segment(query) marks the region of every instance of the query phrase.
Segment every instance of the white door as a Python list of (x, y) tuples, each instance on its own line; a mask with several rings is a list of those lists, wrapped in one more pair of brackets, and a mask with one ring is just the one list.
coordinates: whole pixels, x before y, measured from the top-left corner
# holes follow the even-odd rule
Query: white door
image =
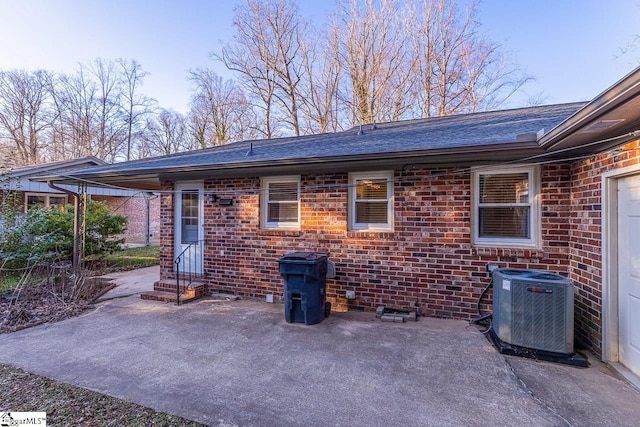
[(203, 250), (204, 246), (203, 215), (203, 182), (196, 182), (194, 183), (177, 183), (175, 189), (176, 193), (175, 214), (175, 259), (179, 259), (178, 267), (181, 272), (185, 272), (198, 274), (202, 274), (203, 270)]
[(640, 175), (622, 178), (618, 182), (618, 270), (619, 294), (618, 298), (619, 310), (619, 362), (637, 375), (640, 375)]

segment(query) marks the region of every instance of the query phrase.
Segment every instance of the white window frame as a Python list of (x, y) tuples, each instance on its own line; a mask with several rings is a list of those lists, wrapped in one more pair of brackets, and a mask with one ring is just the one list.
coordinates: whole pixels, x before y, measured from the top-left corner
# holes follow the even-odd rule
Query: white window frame
[[(472, 223), (472, 240), (474, 245), (479, 246), (488, 246), (518, 248), (540, 248), (540, 231), (541, 227), (540, 222), (540, 176), (539, 167), (535, 166), (516, 166), (518, 167), (500, 168), (493, 169), (484, 167), (476, 170), (472, 170), (472, 213), (471, 217)], [(529, 222), (530, 232), (530, 238), (511, 238), (505, 237), (495, 238), (479, 237), (479, 209), (482, 205), (479, 200), (480, 194), (480, 175), (489, 175), (512, 174), (515, 173), (527, 173), (529, 182), (529, 199), (528, 203), (499, 204), (506, 207), (513, 206), (530, 206), (530, 212)]]
[[(301, 198), (300, 185), (300, 175), (294, 176), (282, 176), (266, 177), (261, 179), (260, 209), (261, 225), (262, 229), (298, 230), (300, 230)], [(298, 214), (296, 222), (288, 221), (268, 221), (269, 190), (269, 185), (273, 183), (297, 183), (297, 192)]]
[[(394, 230), (394, 171), (373, 171), (371, 172), (357, 172), (349, 173), (349, 180), (348, 193), (349, 199), (348, 212), (349, 230), (354, 231), (379, 231), (388, 232)], [(364, 179), (384, 179), (388, 182), (387, 189), (387, 223), (356, 223), (356, 181)]]
[(24, 199), (24, 212), (27, 212), (29, 209), (28, 200), (29, 196), (44, 197), (45, 201), (44, 206), (48, 208), (52, 205), (50, 205), (50, 197), (59, 198), (64, 198), (65, 200), (64, 205), (68, 204), (68, 196), (65, 194), (52, 193), (48, 193), (26, 192)]

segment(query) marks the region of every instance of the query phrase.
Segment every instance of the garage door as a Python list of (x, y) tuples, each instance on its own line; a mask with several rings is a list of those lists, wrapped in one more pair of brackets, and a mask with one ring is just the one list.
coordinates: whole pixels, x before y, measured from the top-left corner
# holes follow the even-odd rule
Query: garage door
[(619, 361), (635, 374), (640, 376), (640, 175), (620, 179), (618, 183), (618, 246), (619, 302)]

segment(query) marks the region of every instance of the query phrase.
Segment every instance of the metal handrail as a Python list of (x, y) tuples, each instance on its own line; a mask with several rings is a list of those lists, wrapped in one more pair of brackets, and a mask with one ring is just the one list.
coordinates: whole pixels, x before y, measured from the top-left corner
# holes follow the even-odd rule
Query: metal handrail
[[(203, 250), (205, 240), (201, 239), (189, 243), (188, 245), (174, 260), (176, 267), (176, 291), (177, 305), (180, 305), (180, 298), (189, 288), (190, 290), (195, 275), (194, 270), (198, 271), (200, 260), (197, 251), (202, 243)], [(187, 255), (189, 255), (188, 259), (194, 259), (196, 263), (188, 262), (194, 267), (186, 269), (185, 264), (187, 263), (182, 262)], [(184, 290), (180, 292), (180, 288), (181, 276)], [(181, 262), (183, 266), (181, 271), (180, 267)]]

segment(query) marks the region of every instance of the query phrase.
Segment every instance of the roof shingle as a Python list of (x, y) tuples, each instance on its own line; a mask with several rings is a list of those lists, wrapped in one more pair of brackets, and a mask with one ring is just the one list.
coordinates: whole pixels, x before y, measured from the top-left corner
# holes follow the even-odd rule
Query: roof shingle
[[(363, 155), (377, 155), (384, 157), (394, 153), (417, 151), (442, 150), (498, 144), (516, 143), (519, 135), (548, 131), (580, 109), (585, 103), (563, 104), (448, 116), (377, 124), (376, 129), (369, 125), (363, 126), (363, 132), (359, 135), (359, 126), (342, 132), (263, 140), (237, 142), (205, 149), (87, 169), (87, 174), (137, 172), (180, 169), (192, 167), (227, 167), (235, 164), (247, 166), (251, 164), (286, 160), (292, 162), (313, 158), (318, 160)], [(252, 155), (246, 155), (252, 145)]]

